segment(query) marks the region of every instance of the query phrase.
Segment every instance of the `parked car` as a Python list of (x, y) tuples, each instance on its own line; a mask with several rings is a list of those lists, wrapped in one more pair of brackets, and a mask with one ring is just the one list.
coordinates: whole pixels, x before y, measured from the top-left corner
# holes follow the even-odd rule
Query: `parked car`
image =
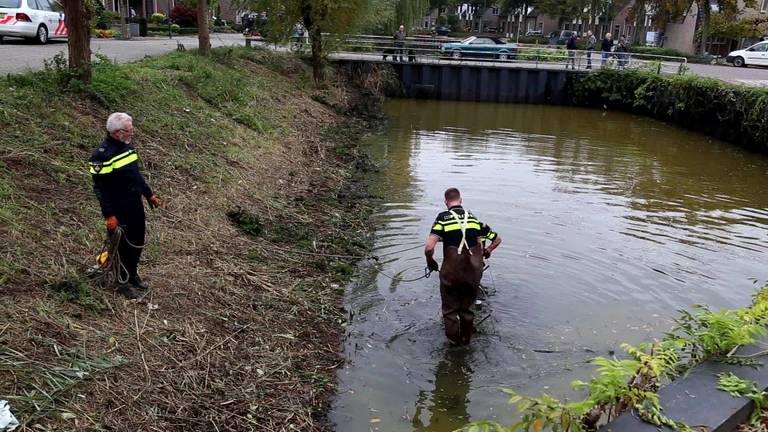
[(485, 58), (497, 58), (501, 60), (505, 60), (515, 57), (518, 51), (517, 45), (512, 43), (507, 43), (498, 38), (493, 37), (475, 36), (471, 36), (457, 43), (449, 43), (441, 46), (441, 55), (445, 56), (449, 56), (455, 59), (461, 59), (462, 57)]
[(549, 45), (565, 45), (571, 36), (576, 31), (566, 30), (562, 30), (560, 31), (554, 31), (549, 34)]
[(442, 36), (446, 36), (451, 32), (450, 28), (443, 26), (436, 26), (433, 31), (435, 35)]
[(4, 37), (17, 37), (31, 39), (41, 44), (46, 44), (51, 38), (67, 38), (68, 32), (64, 19), (63, 9), (57, 0), (0, 0), (0, 41)]
[(726, 58), (726, 62), (730, 63), (737, 67), (746, 67), (752, 65), (757, 65), (768, 66), (768, 41), (762, 41), (745, 49), (734, 51), (729, 53)]

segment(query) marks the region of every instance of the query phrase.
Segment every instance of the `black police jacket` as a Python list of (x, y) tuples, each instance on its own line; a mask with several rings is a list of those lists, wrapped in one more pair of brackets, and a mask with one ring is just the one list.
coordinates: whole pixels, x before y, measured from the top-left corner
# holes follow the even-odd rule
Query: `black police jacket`
[(130, 203), (135, 203), (136, 199), (142, 195), (148, 199), (153, 193), (145, 181), (140, 171), (138, 154), (133, 146), (115, 139), (108, 135), (101, 144), (93, 153), (89, 160), (89, 171), (92, 175), (94, 191), (99, 201), (104, 218), (114, 215)]

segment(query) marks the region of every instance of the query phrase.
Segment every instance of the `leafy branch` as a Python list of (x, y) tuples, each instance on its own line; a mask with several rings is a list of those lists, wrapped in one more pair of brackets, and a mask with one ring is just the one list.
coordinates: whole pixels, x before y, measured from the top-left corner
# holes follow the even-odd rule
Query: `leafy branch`
[(732, 397), (746, 397), (753, 401), (754, 407), (750, 417), (750, 423), (755, 426), (760, 424), (762, 410), (768, 405), (768, 392), (760, 390), (755, 382), (742, 379), (732, 373), (719, 373), (718, 389), (728, 392)]
[[(679, 431), (691, 431), (688, 426), (664, 415), (657, 392), (661, 386), (706, 360), (714, 359), (726, 362), (742, 364), (756, 364), (755, 356), (734, 356), (736, 349), (742, 346), (756, 344), (758, 337), (768, 334), (768, 285), (757, 292), (750, 307), (740, 309), (713, 311), (706, 306), (694, 305), (692, 311), (681, 310), (672, 330), (666, 333), (661, 341), (636, 345), (622, 344), (622, 348), (629, 358), (620, 359), (616, 358), (596, 357), (591, 362), (597, 367), (596, 374), (589, 382), (575, 381), (570, 384), (573, 388), (586, 390), (587, 396), (580, 401), (563, 402), (547, 394), (536, 397), (521, 395), (510, 389), (501, 390), (510, 396), (509, 403), (516, 406), (522, 417), (520, 421), (510, 426), (484, 421), (473, 422), (456, 432), (507, 432), (522, 431), (583, 432), (594, 431), (626, 411), (633, 410), (643, 420), (657, 426), (666, 426)], [(760, 409), (768, 404), (768, 394), (758, 390), (755, 384), (740, 380), (734, 376), (721, 376), (720, 388), (734, 395), (750, 397), (755, 403), (756, 408), (752, 420), (759, 419)], [(768, 351), (757, 353), (763, 356)]]

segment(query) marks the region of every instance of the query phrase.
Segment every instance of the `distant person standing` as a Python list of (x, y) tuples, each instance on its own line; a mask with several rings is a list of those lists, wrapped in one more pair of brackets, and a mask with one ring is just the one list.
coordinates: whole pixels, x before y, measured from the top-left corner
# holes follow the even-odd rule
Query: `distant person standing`
[(568, 52), (568, 58), (566, 64), (566, 69), (568, 69), (570, 63), (571, 68), (575, 71), (576, 67), (575, 58), (576, 54), (578, 38), (576, 32), (573, 32), (566, 43), (566, 47)]
[(394, 61), (404, 62), (406, 33), (405, 30), (404, 25), (400, 25), (398, 31), (394, 34), (395, 46), (395, 54), (392, 58), (396, 60)]
[(611, 55), (613, 51), (614, 43), (611, 33), (606, 33), (605, 37), (602, 41), (601, 46), (602, 55), (601, 56), (601, 67), (605, 65), (606, 61)]
[(620, 69), (624, 69), (629, 61), (627, 60), (628, 54), (628, 48), (625, 36), (621, 36), (619, 41), (615, 47), (615, 51), (617, 54), (618, 61), (618, 65)]
[(587, 50), (586, 56), (587, 58), (587, 64), (586, 69), (591, 69), (592, 67), (591, 56), (592, 58), (592, 51), (594, 51), (597, 42), (595, 37), (592, 31), (588, 31), (587, 34), (586, 50)]

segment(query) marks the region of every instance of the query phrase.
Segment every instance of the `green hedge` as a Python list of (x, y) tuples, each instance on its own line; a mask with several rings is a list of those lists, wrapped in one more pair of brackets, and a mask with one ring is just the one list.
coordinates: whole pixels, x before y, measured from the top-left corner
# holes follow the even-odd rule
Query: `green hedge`
[(602, 70), (593, 74), (571, 77), (569, 92), (574, 105), (619, 110), (648, 115), (699, 132), (764, 152), (768, 151), (768, 89), (732, 85), (717, 80), (688, 75), (670, 77), (641, 71)]
[(566, 49), (544, 49), (524, 47), (519, 49), (517, 57), (518, 60), (523, 60), (543, 62), (562, 62), (566, 60), (568, 56)]
[(669, 48), (654, 47), (644, 46), (629, 46), (629, 52), (632, 53), (644, 54), (665, 56), (680, 57), (689, 57), (689, 55), (677, 50)]

